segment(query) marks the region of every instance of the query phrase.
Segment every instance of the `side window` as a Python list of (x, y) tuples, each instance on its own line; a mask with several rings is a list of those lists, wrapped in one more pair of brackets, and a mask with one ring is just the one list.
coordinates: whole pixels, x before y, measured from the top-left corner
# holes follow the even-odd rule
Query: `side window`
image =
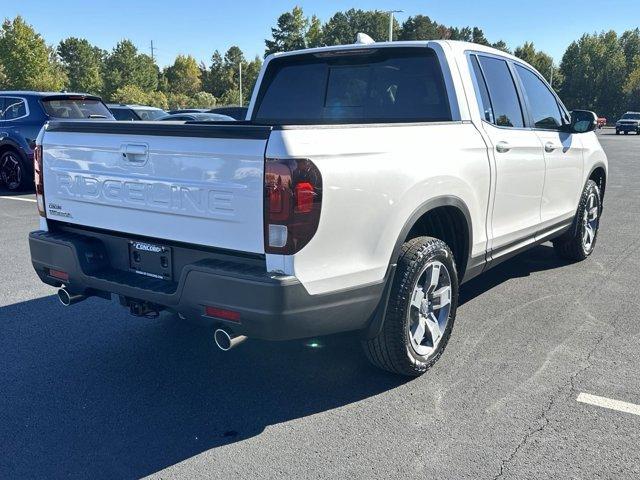
[(494, 124), (503, 127), (523, 127), (524, 123), (522, 109), (511, 72), (506, 61), (491, 57), (479, 56), (481, 66), (483, 71), (490, 97), (493, 113), (495, 119)]
[(130, 109), (126, 108), (113, 108), (111, 111), (115, 119), (121, 121), (130, 121), (137, 120), (134, 113)]
[(495, 123), (494, 120), (493, 111), (485, 81), (477, 58), (474, 54), (469, 57), (473, 74), (474, 88), (481, 116), (489, 123)]
[(25, 101), (22, 99), (9, 97), (5, 99), (5, 104), (3, 110), (4, 114), (2, 120), (11, 120), (21, 118), (27, 116), (27, 111)]
[(522, 82), (528, 101), (535, 128), (548, 129), (559, 129), (562, 125), (562, 116), (556, 99), (547, 86), (530, 70), (520, 65), (516, 64), (516, 70)]

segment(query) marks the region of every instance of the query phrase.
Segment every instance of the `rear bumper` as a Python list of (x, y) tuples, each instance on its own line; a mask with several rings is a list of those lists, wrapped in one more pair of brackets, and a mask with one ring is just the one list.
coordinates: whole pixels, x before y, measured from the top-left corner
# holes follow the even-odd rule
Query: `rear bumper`
[[(174, 283), (146, 277), (113, 266), (117, 262), (119, 241), (127, 242), (127, 238), (87, 233), (34, 231), (29, 236), (32, 265), (42, 281), (55, 287), (63, 284), (73, 293), (104, 296), (115, 294), (125, 298), (145, 301), (193, 318), (201, 318), (213, 324), (225, 325), (236, 333), (268, 340), (282, 340), (315, 336), (366, 328), (381, 298), (385, 283), (321, 295), (310, 295), (295, 277), (268, 275), (261, 267), (212, 255), (181, 266)], [(205, 305), (240, 312), (240, 323), (205, 316)], [(66, 272), (70, 279), (64, 282), (50, 275), (50, 269)]]

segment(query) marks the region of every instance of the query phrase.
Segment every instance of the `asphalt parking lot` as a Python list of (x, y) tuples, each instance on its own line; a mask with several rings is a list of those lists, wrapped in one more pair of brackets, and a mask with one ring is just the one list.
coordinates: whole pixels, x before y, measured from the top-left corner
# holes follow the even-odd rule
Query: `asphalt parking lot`
[(40, 283), (30, 266), (26, 236), (38, 226), (32, 194), (0, 199), (0, 370), (0, 478), (129, 478), (149, 475), (160, 478), (400, 478), (640, 478), (640, 224), (640, 136), (615, 136), (607, 129), (599, 136), (611, 162), (603, 216), (595, 254), (585, 262), (570, 265), (556, 258), (550, 246), (542, 245), (509, 261), (463, 286), (454, 334), (441, 361), (425, 376), (409, 381), (376, 370), (367, 363), (351, 334), (319, 339), (317, 345), (306, 342), (269, 343), (251, 340), (229, 353), (218, 351), (207, 331), (184, 324), (167, 314), (156, 320), (136, 320), (115, 304), (94, 298), (65, 310), (56, 300), (53, 289)]

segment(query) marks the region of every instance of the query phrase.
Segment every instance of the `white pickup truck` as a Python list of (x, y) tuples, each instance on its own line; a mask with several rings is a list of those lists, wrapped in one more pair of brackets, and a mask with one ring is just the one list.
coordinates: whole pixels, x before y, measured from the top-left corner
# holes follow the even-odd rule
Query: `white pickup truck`
[(460, 284), (525, 249), (551, 239), (559, 255), (577, 261), (592, 254), (596, 241), (607, 175), (607, 159), (594, 133), (597, 117), (590, 111), (569, 111), (534, 68), (509, 54), (479, 45), (446, 41), (356, 44), (276, 54), (266, 59), (251, 101), (246, 121), (221, 124), (191, 124), (94, 122), (50, 122), (39, 135), (34, 168), (41, 227), (29, 237), (33, 267), (43, 282), (56, 287), (65, 306), (92, 296), (116, 297), (136, 315), (153, 316), (166, 309), (182, 319), (204, 319), (217, 329), (213, 335), (221, 348), (229, 349), (247, 337), (276, 340), (300, 338), (360, 330), (366, 355), (379, 367), (404, 375), (421, 375), (440, 357), (452, 333)]

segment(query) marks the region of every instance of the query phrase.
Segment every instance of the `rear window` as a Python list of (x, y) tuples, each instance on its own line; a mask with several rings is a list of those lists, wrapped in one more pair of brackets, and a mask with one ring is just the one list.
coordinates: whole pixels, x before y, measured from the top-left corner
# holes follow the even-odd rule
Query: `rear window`
[(424, 48), (358, 50), (352, 54), (310, 54), (273, 60), (270, 64), (259, 92), (257, 108), (253, 120), (258, 123), (273, 124), (315, 124), (412, 122), (447, 121), (452, 119), (441, 69), (436, 56), (432, 50)]
[(42, 103), (47, 115), (53, 118), (68, 119), (76, 119), (99, 118), (113, 119), (112, 115), (105, 105), (100, 100), (92, 99), (80, 99), (66, 98), (62, 99), (54, 98), (49, 99), (45, 98)]

